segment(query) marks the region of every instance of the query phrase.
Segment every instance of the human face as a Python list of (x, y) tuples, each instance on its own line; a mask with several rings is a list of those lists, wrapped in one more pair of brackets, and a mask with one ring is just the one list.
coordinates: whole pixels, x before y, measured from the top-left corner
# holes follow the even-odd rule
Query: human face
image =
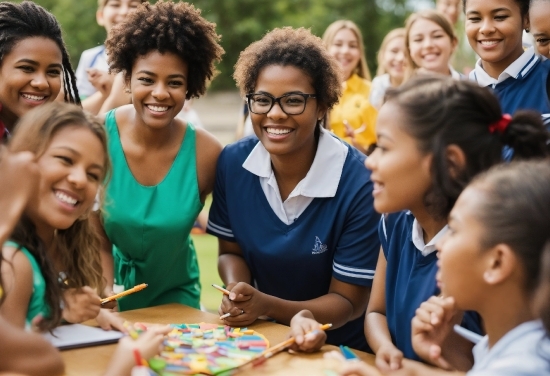
[(436, 245), (438, 250), (438, 265), (437, 282), (443, 295), (447, 297), (453, 297), (460, 310), (475, 310), (479, 307), (475, 303), (480, 301), (481, 286), (483, 286), (483, 266), (487, 263), (481, 262), (485, 254), (481, 248), (482, 237), (485, 231), (483, 225), (475, 216), (476, 211), (482, 203), (484, 193), (473, 187), (468, 187), (461, 194), (450, 214), (448, 223), (449, 229)]
[(19, 41), (0, 63), (0, 102), (2, 106), (0, 116), (10, 131), (18, 119), (32, 108), (54, 100), (60, 91), (62, 68), (62, 52), (53, 40), (41, 37), (30, 37)]
[(450, 75), (449, 62), (457, 42), (452, 39), (444, 30), (441, 26), (431, 20), (420, 18), (412, 24), (409, 34), (409, 46), (411, 57), (414, 62), (421, 70), (431, 72)]
[(391, 79), (392, 83), (400, 84), (402, 82), (404, 75), (405, 51), (405, 43), (403, 37), (397, 37), (389, 41), (384, 52), (383, 57), (383, 62), (385, 70), (389, 75)]
[(104, 177), (105, 162), (106, 158), (105, 150), (100, 140), (89, 129), (77, 125), (64, 127), (55, 133), (45, 151), (37, 160), (40, 173), (38, 192), (28, 203), (26, 213), (35, 225), (39, 236), (48, 238), (52, 236), (55, 229), (67, 229), (80, 217), (90, 210), (93, 204), (101, 182)]
[(359, 63), (361, 56), (360, 48), (358, 38), (352, 30), (345, 28), (340, 30), (336, 33), (332, 42), (328, 49), (330, 54), (336, 59), (344, 76), (345, 80), (349, 79)]
[(442, 13), (447, 16), (452, 25), (456, 24), (458, 20), (460, 12), (460, 0), (438, 0), (436, 3), (436, 10)]
[[(317, 126), (317, 121), (323, 117), (326, 111), (320, 106), (315, 98), (308, 98), (304, 112), (298, 115), (289, 115), (284, 112), (279, 105), (275, 104), (267, 114), (261, 115), (250, 113), (254, 131), (257, 136), (270, 154), (280, 156), (299, 155), (303, 152), (314, 151), (315, 143), (314, 133)], [(302, 70), (294, 66), (268, 65), (261, 70), (256, 81), (255, 93), (263, 93), (278, 97), (288, 93), (316, 94), (309, 76)]]
[(530, 30), (535, 40), (535, 45), (539, 54), (548, 58), (550, 58), (550, 21), (550, 3), (545, 0), (543, 1), (536, 1), (531, 4), (529, 13), (530, 23)]
[(480, 56), (484, 70), (492, 77), (496, 79), (506, 68), (522, 55), (523, 51), (522, 42), (522, 31), (527, 25), (527, 17), (522, 17), (519, 6), (515, 0), (468, 0), (466, 4), (466, 33), (470, 44), (474, 51)]
[(153, 51), (146, 55), (137, 58), (132, 69), (130, 85), (133, 103), (139, 118), (146, 125), (153, 128), (161, 128), (169, 125), (182, 109), (185, 102), (187, 87), (188, 68), (187, 63), (178, 56), (169, 52), (162, 54), (157, 51)]
[(137, 8), (142, 2), (141, 0), (107, 0), (106, 4), (102, 8), (98, 9), (96, 13), (96, 17), (97, 23), (105, 28), (108, 33), (109, 33), (113, 26), (120, 23), (124, 21), (126, 17), (129, 13)]
[(432, 156), (419, 150), (416, 139), (405, 132), (403, 128), (407, 118), (398, 105), (390, 101), (384, 104), (379, 111), (377, 125), (377, 149), (367, 158), (365, 163), (366, 167), (372, 171), (371, 178), (374, 184), (373, 194), (375, 210), (380, 213), (389, 213), (410, 209), (413, 213), (424, 208), (423, 200), (431, 185), (431, 178), (430, 169)]

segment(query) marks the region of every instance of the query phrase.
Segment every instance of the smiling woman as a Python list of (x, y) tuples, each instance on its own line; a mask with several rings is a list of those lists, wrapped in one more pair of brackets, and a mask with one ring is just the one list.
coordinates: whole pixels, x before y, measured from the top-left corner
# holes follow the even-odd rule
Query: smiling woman
[(63, 42), (60, 27), (54, 16), (38, 5), (31, 2), (24, 2), (20, 4), (0, 2), (0, 140), (5, 139), (6, 130), (11, 133), (18, 119), (32, 108), (54, 100), (59, 93), (63, 81), (65, 88), (65, 101), (73, 103), (80, 103), (78, 97), (74, 75), (65, 46)]
[(222, 146), (211, 134), (175, 117), (183, 107), (185, 100), (202, 95), (205, 91), (207, 82), (214, 75), (214, 62), (220, 59), (223, 49), (219, 46), (215, 26), (200, 16), (200, 11), (187, 3), (174, 3), (170, 1), (159, 1), (155, 5), (141, 4), (125, 21), (112, 29), (106, 45), (111, 71), (124, 74), (127, 90), (131, 93), (132, 103), (107, 113), (106, 124), (114, 173), (107, 189), (107, 205), (104, 209), (104, 215), (97, 216), (97, 226), (103, 234), (102, 257), (107, 288), (112, 291), (114, 281), (127, 289), (145, 282), (150, 286), (141, 293), (124, 297), (118, 301), (120, 310), (133, 309), (168, 303), (180, 303), (199, 308), (200, 288), (198, 264), (190, 231), (206, 197), (213, 189), (216, 162)]
[(286, 325), (300, 310), (309, 309), (319, 321), (332, 324), (335, 329), (328, 334), (328, 341), (333, 344), (343, 344), (363, 350), (367, 349), (362, 329), (363, 318), (370, 291), (379, 244), (376, 235), (376, 223), (379, 217), (373, 210), (369, 174), (362, 166), (365, 156), (324, 129), (322, 123), (325, 115), (337, 101), (341, 88), (337, 64), (324, 47), (321, 40), (305, 29), (282, 28), (274, 30), (245, 49), (237, 62), (234, 76), (242, 94), (247, 100), (256, 137), (249, 137), (226, 147), (220, 156), (207, 231), (219, 239), (218, 271), (231, 294), (223, 298), (219, 311), (229, 325), (246, 326), (264, 314)]

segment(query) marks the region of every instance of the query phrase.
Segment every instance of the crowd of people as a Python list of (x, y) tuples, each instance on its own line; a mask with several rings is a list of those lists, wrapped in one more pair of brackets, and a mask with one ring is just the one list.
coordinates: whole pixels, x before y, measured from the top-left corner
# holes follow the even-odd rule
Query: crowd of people
[[(264, 317), (289, 326), (296, 351), (316, 351), (327, 342), (376, 354), (376, 369), (362, 362), (345, 363), (343, 375), (445, 375), (550, 375), (550, 134), (545, 125), (550, 117), (550, 0), (438, 0), (436, 9), (412, 13), (403, 27), (387, 33), (378, 52), (378, 71), (372, 83), (359, 26), (345, 19), (330, 24), (321, 39), (306, 28), (276, 27), (241, 52), (233, 75), (245, 105), (251, 135), (224, 147), (214, 136), (189, 119), (185, 104), (204, 94), (224, 51), (215, 27), (190, 3), (161, 0), (153, 4), (139, 0), (98, 0), (97, 22), (107, 30), (106, 44), (84, 51), (75, 74), (63, 41), (61, 28), (53, 15), (32, 1), (0, 3), (0, 143), (0, 245), (0, 371), (53, 376), (64, 372), (59, 354), (35, 332), (51, 331), (61, 324), (96, 320), (101, 328), (128, 331), (116, 312), (176, 302), (200, 309), (199, 265), (190, 232), (210, 193), (213, 198), (205, 230), (218, 239), (218, 271), (228, 293), (218, 307), (226, 325), (242, 327)], [(138, 338), (123, 337), (105, 375), (130, 374), (136, 349), (145, 359), (155, 355), (168, 328), (158, 326)], [(453, 57), (465, 37), (455, 30), (463, 9), (465, 35), (478, 60), (469, 73), (453, 69)], [(113, 295), (115, 284), (127, 289), (147, 282), (148, 289), (103, 306), (100, 299)], [(476, 344), (459, 334), (467, 330), (483, 338)], [(534, 46), (524, 46), (524, 31), (532, 33)], [(327, 333), (316, 330), (321, 322), (334, 325)]]

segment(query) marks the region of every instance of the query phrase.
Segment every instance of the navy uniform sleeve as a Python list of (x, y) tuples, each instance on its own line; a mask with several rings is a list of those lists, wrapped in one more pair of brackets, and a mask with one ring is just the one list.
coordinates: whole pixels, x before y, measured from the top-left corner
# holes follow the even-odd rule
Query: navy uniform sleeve
[(215, 184), (213, 194), (213, 199), (209, 214), (208, 222), (206, 232), (221, 239), (233, 242), (235, 242), (235, 239), (229, 219), (226, 198), (226, 169), (227, 149), (224, 149), (221, 153), (218, 159), (216, 171)]
[(361, 190), (354, 200), (346, 217), (346, 222), (335, 252), (333, 263), (333, 277), (343, 282), (369, 287), (372, 285), (379, 252), (380, 244), (377, 231), (377, 225), (381, 216), (373, 208), (372, 185), (371, 189), (365, 188)]

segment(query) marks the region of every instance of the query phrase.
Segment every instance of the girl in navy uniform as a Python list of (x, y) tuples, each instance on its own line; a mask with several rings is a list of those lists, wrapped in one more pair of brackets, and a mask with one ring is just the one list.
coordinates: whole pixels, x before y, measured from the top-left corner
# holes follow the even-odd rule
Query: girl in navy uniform
[(367, 350), (363, 330), (364, 313), (368, 302), (379, 246), (376, 230), (379, 216), (373, 209), (372, 184), (363, 166), (366, 156), (323, 129), (322, 124), (326, 113), (338, 100), (341, 88), (336, 62), (328, 53), (320, 40), (305, 29), (282, 28), (274, 30), (242, 52), (236, 66), (235, 77), (241, 92), (247, 99), (255, 134), (225, 148), (218, 161), (213, 199), (207, 231), (220, 239), (218, 266), (221, 277), (231, 294), (223, 299), (219, 309), (220, 315), (229, 314), (224, 321), (233, 326), (246, 326), (261, 316), (267, 316), (287, 325), (293, 316), (303, 309), (311, 310), (320, 321), (333, 324), (335, 329), (328, 334), (329, 342)]
[[(491, 92), (472, 83), (445, 78), (417, 77), (399, 88), (388, 91), (385, 104), (381, 108), (377, 128), (379, 142), (376, 151), (366, 160), (366, 165), (372, 172), (374, 207), (379, 213), (396, 213), (384, 216), (380, 223), (379, 233), (382, 245), (365, 322), (365, 331), (368, 342), (377, 355), (376, 365), (384, 371), (399, 369), (403, 357), (419, 359), (412, 346), (410, 322), (421, 303), (440, 292), (434, 280), (437, 268), (436, 243), (447, 231), (447, 217), (461, 191), (476, 174), (500, 162), (502, 146), (506, 145), (516, 150), (516, 158), (545, 155), (547, 134), (537, 113), (522, 112), (512, 117), (503, 114), (497, 100)], [(475, 314), (469, 313), (464, 316), (464, 325), (480, 332), (478, 319)]]
[(550, 113), (550, 103), (548, 94), (550, 62), (535, 54), (534, 47), (523, 50), (522, 36), (523, 30), (529, 28), (529, 6), (530, 0), (464, 0), (464, 6), (466, 17), (465, 29), (470, 44), (480, 58), (476, 64), (475, 68), (470, 74), (470, 79), (476, 81), (480, 86), (492, 88), (498, 97), (504, 112), (512, 114), (521, 109), (529, 109), (538, 111), (546, 118)]

